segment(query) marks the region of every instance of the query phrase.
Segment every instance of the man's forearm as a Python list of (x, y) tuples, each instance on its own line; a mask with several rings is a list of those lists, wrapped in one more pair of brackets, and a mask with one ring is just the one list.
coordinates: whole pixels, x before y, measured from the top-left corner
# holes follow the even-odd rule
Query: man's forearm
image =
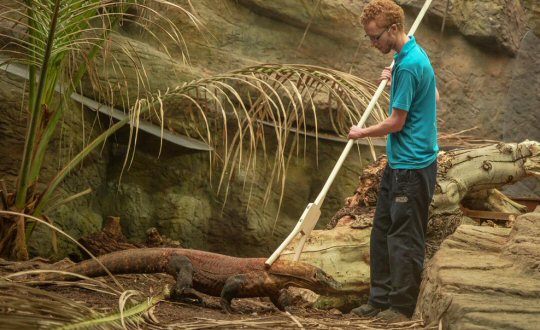
[(352, 126), (348, 136), (350, 140), (351, 139), (355, 139), (367, 137), (374, 137), (387, 135), (387, 134), (401, 131), (405, 123), (407, 115), (406, 111), (398, 109), (393, 109), (392, 115), (383, 121), (375, 125), (370, 126), (366, 128), (361, 128), (357, 126)]
[(391, 132), (391, 124), (389, 123), (386, 120), (378, 124), (365, 128), (364, 131), (365, 137), (375, 137), (384, 136)]
[(370, 126), (362, 129), (362, 137), (375, 137), (384, 136), (390, 133), (399, 132), (402, 128), (390, 117), (385, 120), (375, 125)]

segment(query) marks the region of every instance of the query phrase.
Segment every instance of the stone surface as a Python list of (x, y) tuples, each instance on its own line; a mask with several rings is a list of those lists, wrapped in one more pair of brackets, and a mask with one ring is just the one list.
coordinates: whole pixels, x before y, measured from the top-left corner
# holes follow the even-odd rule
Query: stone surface
[(509, 87), (504, 101), (505, 113), (504, 111), (502, 130), (503, 138), (507, 141), (520, 141), (524, 139), (530, 139), (539, 141), (540, 137), (540, 111), (534, 109), (540, 109), (540, 55), (540, 34), (535, 34), (531, 31), (524, 36), (512, 66), (512, 76), (509, 82)]
[[(290, 162), (281, 210), (277, 218), (280, 199), (280, 186), (275, 184), (269, 192), (270, 197), (265, 205), (265, 196), (269, 182), (269, 164), (259, 166), (255, 177), (239, 177), (227, 187), (225, 185), (218, 193), (219, 173), (210, 181), (208, 155), (200, 152), (192, 152), (167, 144), (158, 159), (154, 141), (141, 141), (131, 168), (122, 172), (125, 137), (118, 135), (108, 171), (109, 181), (100, 189), (100, 208), (104, 215), (121, 215), (122, 229), (125, 235), (137, 241), (143, 241), (147, 227), (154, 227), (172, 239), (181, 240), (184, 247), (218, 252), (232, 255), (255, 256), (267, 256), (277, 247), (293, 228), (307, 204), (315, 199), (326, 179), (325, 173), (329, 173), (334, 165), (333, 159), (338, 158), (343, 144), (320, 140), (318, 168), (313, 153), (314, 146), (309, 142), (306, 160), (296, 159)], [(323, 208), (319, 228), (323, 226), (354, 188), (355, 172), (361, 162), (358, 153), (352, 152), (329, 192)], [(363, 162), (369, 155), (365, 147), (361, 147)], [(225, 192), (228, 188), (228, 196), (225, 202)]]
[[(444, 132), (475, 128), (468, 133), (477, 138), (498, 139), (513, 142), (522, 139), (523, 134), (529, 134), (528, 138), (537, 140), (540, 131), (536, 113), (538, 81), (533, 74), (522, 76), (519, 72), (536, 72), (538, 34), (534, 28), (539, 17), (537, 5), (531, 2), (509, 1), (480, 1), (450, 0), (445, 31), (440, 32), (447, 1), (436, 0), (416, 34), (418, 42), (425, 48), (435, 69), (441, 100), (439, 106), (440, 129)], [(268, 1), (250, 0), (217, 2), (210, 0), (201, 0), (193, 4), (206, 29), (202, 33), (187, 24), (184, 16), (172, 13), (167, 13), (174, 22), (180, 25), (189, 50), (192, 74), (207, 76), (261, 63), (298, 63), (322, 65), (353, 73), (371, 81), (376, 80), (382, 68), (391, 62), (391, 57), (380, 55), (363, 36), (364, 32), (358, 21), (364, 1), (324, 0), (315, 2), (289, 1), (285, 4)], [(148, 55), (142, 61), (153, 68), (147, 71), (151, 81), (156, 87), (163, 88), (163, 81), (175, 80), (163, 68), (176, 67), (155, 49), (142, 52)], [(155, 44), (148, 35), (143, 37), (127, 29), (118, 40), (120, 44), (130, 40), (139, 48), (146, 44), (153, 48)], [(411, 25), (423, 1), (415, 0), (400, 1), (406, 9), (406, 30)], [(173, 58), (182, 59), (179, 47), (169, 46)], [(185, 68), (180, 67), (177, 84), (189, 76)], [(166, 41), (164, 32), (157, 30), (156, 35)], [(129, 64), (130, 60), (120, 58), (120, 62)]]
[(535, 212), (522, 215), (518, 217), (512, 229), (463, 225), (443, 243), (441, 248), (430, 261), (426, 268), (416, 311), (429, 323), (437, 325), (441, 321), (443, 329), (536, 329), (540, 323), (540, 242), (537, 238), (540, 234), (540, 207)]
[[(491, 0), (472, 1), (464, 0), (434, 0), (428, 12), (440, 22), (445, 21), (445, 28), (450, 29), (456, 29), (469, 40), (475, 44), (491, 50), (508, 52), (508, 54), (515, 55), (519, 47), (520, 41), (526, 31), (527, 17), (521, 1)], [(412, 8), (419, 10), (423, 5), (425, 1), (421, 0), (402, 0), (397, 2), (408, 8)]]
[(536, 35), (537, 37), (540, 36), (540, 6), (536, 0), (526, 0), (522, 2), (526, 11), (528, 19), (528, 25)]

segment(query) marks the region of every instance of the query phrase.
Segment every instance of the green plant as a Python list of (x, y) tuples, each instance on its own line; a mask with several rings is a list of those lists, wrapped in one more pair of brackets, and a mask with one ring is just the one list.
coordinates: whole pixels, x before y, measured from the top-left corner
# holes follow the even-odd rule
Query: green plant
[[(29, 75), (27, 97), (25, 104), (28, 121), (22, 158), (15, 193), (9, 194), (3, 189), (3, 208), (16, 210), (39, 217), (50, 203), (50, 199), (57, 186), (70, 171), (96, 147), (121, 126), (125, 125), (127, 121), (120, 122), (104, 131), (99, 137), (84, 147), (80, 153), (68, 162), (48, 184), (39, 193), (37, 185), (47, 149), (65, 112), (70, 106), (68, 99), (85, 74), (90, 74), (91, 64), (102, 51), (103, 46), (119, 22), (133, 18), (127, 13), (127, 9), (134, 6), (160, 15), (145, 4), (135, 0), (113, 1), (87, 0), (24, 0), (0, 5), (0, 18), (12, 24), (14, 35), (2, 34), (7, 41), (0, 54), (8, 60), (4, 63), (21, 63), (28, 67)], [(25, 260), (28, 256), (26, 242), (32, 233), (35, 223), (28, 224), (22, 217), (4, 218), (0, 226), (0, 256), (9, 256)], [(196, 26), (199, 22), (190, 12), (179, 6), (167, 1), (153, 1), (162, 6), (168, 6), (184, 12)], [(166, 25), (174, 42), (180, 42), (180, 32), (176, 26), (166, 19), (161, 23)]]

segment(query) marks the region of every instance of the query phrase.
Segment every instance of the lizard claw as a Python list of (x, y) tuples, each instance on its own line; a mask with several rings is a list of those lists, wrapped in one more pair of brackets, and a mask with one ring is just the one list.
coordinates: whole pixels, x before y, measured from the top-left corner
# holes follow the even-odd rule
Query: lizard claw
[(225, 299), (222, 298), (220, 301), (220, 305), (221, 305), (223, 311), (228, 314), (232, 314), (233, 313), (230, 302)]
[(200, 304), (204, 303), (202, 298), (194, 289), (190, 288), (185, 288), (180, 290), (174, 289), (172, 290), (170, 294), (170, 299), (176, 301), (191, 301), (195, 300)]

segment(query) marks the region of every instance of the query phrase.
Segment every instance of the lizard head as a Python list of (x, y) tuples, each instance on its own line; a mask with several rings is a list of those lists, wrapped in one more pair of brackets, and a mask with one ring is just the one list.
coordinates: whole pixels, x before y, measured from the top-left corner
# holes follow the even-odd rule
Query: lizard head
[(290, 286), (308, 289), (319, 294), (337, 294), (341, 288), (341, 284), (336, 281), (333, 277), (320, 268), (304, 262), (283, 260), (278, 260), (271, 265), (269, 272), (274, 275), (277, 275), (286, 282), (286, 286)]

